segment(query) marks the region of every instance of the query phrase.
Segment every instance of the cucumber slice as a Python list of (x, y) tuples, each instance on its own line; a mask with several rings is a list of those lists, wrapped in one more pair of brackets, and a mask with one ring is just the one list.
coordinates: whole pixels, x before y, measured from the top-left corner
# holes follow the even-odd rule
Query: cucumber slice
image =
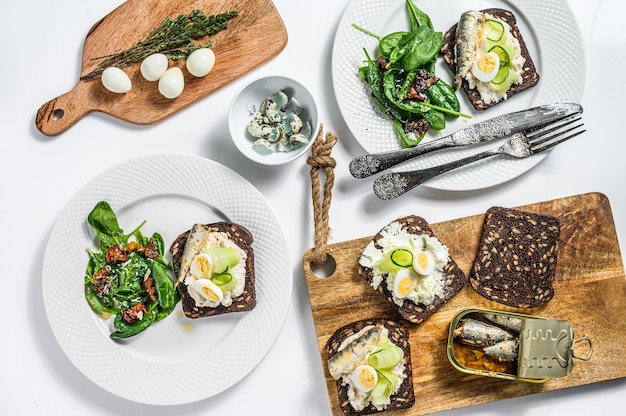
[(392, 273), (396, 273), (397, 271), (401, 269), (401, 267), (397, 265), (392, 262), (389, 256), (385, 256), (379, 260), (375, 265), (375, 267), (384, 272)]
[(399, 363), (404, 357), (404, 352), (401, 348), (391, 344), (387, 344), (385, 347), (373, 352), (368, 358), (368, 364), (378, 370), (383, 369), (387, 369), (393, 367)]
[(411, 251), (407, 249), (403, 248), (399, 248), (392, 251), (390, 258), (392, 262), (396, 265), (404, 268), (412, 266), (413, 256)]
[[(411, 266), (411, 264), (406, 258), (407, 254), (411, 256), (411, 261), (412, 263), (412, 255), (409, 249), (403, 248), (396, 248), (392, 250), (385, 253), (384, 257), (376, 263), (375, 267), (385, 272), (395, 273), (401, 269)], [(403, 250), (408, 253), (399, 252), (397, 250)]]
[[(504, 94), (509, 90), (512, 85), (518, 81), (518, 75), (514, 70), (509, 70), (506, 78), (501, 83), (497, 84), (492, 84), (493, 88), (500, 94)], [(502, 68), (507, 68), (506, 66)]]
[(505, 30), (503, 23), (500, 20), (488, 19), (485, 22), (486, 38), (490, 41), (495, 42), (499, 42), (503, 39)]
[(230, 282), (233, 278), (233, 277), (229, 272), (226, 272), (215, 275), (211, 279), (216, 285), (221, 286), (226, 284)]
[(205, 250), (205, 253), (209, 255), (213, 261), (214, 269), (215, 273), (222, 273), (238, 264), (240, 260), (239, 254), (234, 248), (230, 247), (217, 246), (213, 246)]
[(488, 52), (492, 52), (497, 54), (500, 60), (500, 67), (509, 66), (510, 63), (512, 58), (511, 57), (508, 51), (503, 46), (499, 45), (494, 45), (496, 46), (491, 47)]
[(492, 84), (497, 85), (501, 84), (507, 80), (509, 76), (510, 71), (508, 66), (501, 66), (497, 73), (495, 77), (491, 82)]
[(389, 399), (395, 388), (397, 382), (397, 378), (391, 371), (383, 370), (377, 370), (378, 376), (378, 381), (375, 387), (371, 392), (372, 398), (372, 403), (378, 406), (384, 405)]
[(211, 280), (221, 289), (224, 294), (232, 290), (236, 285), (238, 281), (237, 278), (228, 272), (215, 275)]

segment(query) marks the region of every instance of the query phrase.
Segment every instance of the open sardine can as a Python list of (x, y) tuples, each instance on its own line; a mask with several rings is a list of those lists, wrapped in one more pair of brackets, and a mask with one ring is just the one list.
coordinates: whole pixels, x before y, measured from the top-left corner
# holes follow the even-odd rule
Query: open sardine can
[(566, 321), (549, 319), (516, 313), (482, 309), (462, 309), (453, 319), (450, 325), (447, 349), (448, 359), (457, 370), (470, 374), (536, 383), (546, 382), (552, 378), (559, 378), (569, 375), (573, 370), (573, 360), (589, 361), (592, 355), (592, 342), (587, 336), (575, 340), (572, 326)]

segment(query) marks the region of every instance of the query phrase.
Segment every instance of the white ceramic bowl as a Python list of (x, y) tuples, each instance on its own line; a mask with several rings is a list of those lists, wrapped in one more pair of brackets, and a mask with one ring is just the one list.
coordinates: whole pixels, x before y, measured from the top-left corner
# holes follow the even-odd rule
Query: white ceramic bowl
[[(269, 76), (252, 82), (237, 92), (229, 108), (229, 129), (232, 140), (240, 152), (250, 159), (258, 163), (268, 165), (278, 165), (293, 161), (309, 151), (317, 134), (319, 126), (318, 111), (314, 98), (304, 86), (295, 80), (281, 76)], [(308, 143), (293, 150), (286, 152), (275, 151), (269, 154), (262, 154), (253, 148), (255, 139), (248, 131), (248, 126), (255, 115), (250, 112), (251, 108), (258, 110), (265, 99), (281, 91), (299, 107), (303, 109), (300, 117), (304, 123), (310, 122), (312, 133)]]

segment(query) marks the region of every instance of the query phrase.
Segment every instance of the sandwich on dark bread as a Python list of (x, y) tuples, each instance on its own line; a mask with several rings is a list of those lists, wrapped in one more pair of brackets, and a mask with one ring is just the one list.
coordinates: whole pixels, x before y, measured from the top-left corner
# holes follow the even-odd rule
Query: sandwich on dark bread
[(335, 331), (326, 344), (326, 349), (329, 359), (327, 368), (332, 378), (336, 380), (339, 403), (344, 415), (349, 416), (362, 415), (410, 408), (415, 402), (408, 330), (404, 326), (394, 321), (381, 319), (368, 319), (349, 324)]
[[(540, 77), (523, 38), (517, 25), (515, 15), (510, 11), (497, 8), (491, 8), (479, 11), (468, 11), (462, 15), (460, 21), (449, 29), (444, 35), (444, 43), (441, 50), (445, 61), (455, 75), (456, 86), (462, 86), (471, 104), (478, 110), (484, 110), (504, 101), (512, 96), (536, 85), (539, 81)], [(498, 65), (504, 65), (509, 62), (507, 68), (503, 68), (495, 78), (482, 84), (489, 91), (482, 95), (477, 86), (481, 82), (471, 75), (473, 68), (469, 69), (478, 58), (486, 52), (493, 52), (499, 54)], [(505, 22), (511, 30), (505, 32), (503, 36), (510, 34), (511, 39), (508, 46), (499, 46), (484, 38), (482, 42), (474, 37), (490, 35), (484, 33), (488, 30), (484, 24), (486, 20), (496, 21), (495, 25), (488, 27), (499, 27), (497, 21)], [(508, 86), (513, 80), (506, 77), (517, 77), (514, 83), (502, 91), (497, 85)], [(469, 74), (475, 85), (471, 85), (465, 74)], [(484, 47), (475, 54), (471, 52), (476, 48), (480, 48), (482, 43)], [(512, 45), (519, 45), (517, 52), (513, 53)]]
[(369, 284), (390, 302), (391, 302), (403, 318), (413, 323), (421, 323), (463, 288), (468, 281), (465, 275), (448, 253), (448, 248), (439, 241), (425, 219), (418, 216), (406, 216), (393, 221), (376, 234), (360, 255), (358, 272)]
[(251, 311), (256, 305), (253, 235), (243, 226), (228, 222), (219, 222), (209, 224), (196, 224), (189, 230), (179, 235), (170, 247), (170, 251), (174, 270), (177, 276), (176, 287), (180, 295), (183, 312), (190, 318), (204, 317), (233, 312)]

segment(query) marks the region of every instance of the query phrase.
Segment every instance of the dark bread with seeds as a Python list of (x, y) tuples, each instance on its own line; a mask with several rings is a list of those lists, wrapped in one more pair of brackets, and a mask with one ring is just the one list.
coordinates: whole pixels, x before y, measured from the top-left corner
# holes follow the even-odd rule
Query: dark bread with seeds
[[(540, 76), (536, 68), (523, 38), (516, 23), (516, 19), (513, 13), (507, 10), (495, 8), (481, 10), (481, 12), (490, 14), (508, 23), (511, 28), (511, 32), (515, 38), (519, 41), (521, 54), (525, 58), (525, 62), (522, 72), (522, 83), (512, 85), (507, 92), (507, 99), (516, 94), (534, 86), (539, 82)], [(454, 74), (456, 73), (455, 44), (457, 23), (444, 34), (444, 42), (441, 51), (446, 62)], [(469, 100), (476, 110), (484, 110), (505, 101), (504, 99), (486, 104), (482, 99), (477, 89), (470, 89), (468, 82), (465, 78), (461, 84)]]
[[(417, 324), (421, 323), (431, 315), (446, 302), (465, 287), (467, 283), (467, 278), (465, 274), (458, 266), (454, 260), (450, 257), (448, 262), (443, 271), (443, 275), (446, 282), (444, 292), (441, 297), (436, 297), (434, 302), (430, 305), (418, 304), (406, 299), (401, 307), (393, 302), (393, 296), (385, 284), (380, 284), (376, 290), (390, 302), (397, 310), (402, 317), (410, 322)], [(425, 234), (432, 237), (436, 237), (429, 224), (424, 218), (417, 216), (407, 216), (395, 220), (400, 223), (403, 229), (409, 233), (420, 235)], [(371, 285), (373, 278), (373, 269), (359, 265), (358, 273), (362, 277)], [(374, 236), (372, 240), (377, 247), (381, 248), (376, 242), (382, 237), (381, 230)]]
[(531, 308), (543, 305), (554, 297), (553, 283), (555, 276), (560, 228), (559, 218), (547, 215), (500, 207), (492, 207), (486, 212), (479, 249), (470, 274), (470, 282), (475, 291), (488, 299), (510, 306), (521, 308)]
[[(255, 278), (253, 242), (253, 237), (249, 230), (240, 225), (228, 222), (218, 222), (204, 225), (198, 224), (194, 226), (204, 227), (208, 232), (222, 232), (227, 234), (230, 240), (242, 249), (247, 255), (245, 267), (246, 273), (244, 290), (242, 294), (234, 299), (231, 305), (227, 307), (222, 305), (215, 307), (202, 307), (196, 306), (195, 300), (191, 297), (186, 284), (182, 283), (180, 277), (176, 286), (181, 298), (181, 303), (183, 311), (188, 318), (195, 318), (212, 316), (226, 313), (248, 311), (253, 309), (256, 305)], [(178, 236), (172, 244), (169, 250), (172, 256), (172, 262), (174, 270), (177, 276), (179, 275), (185, 247), (189, 239), (188, 238), (192, 230), (188, 230)]]
[(389, 340), (404, 351), (405, 373), (407, 377), (403, 381), (398, 391), (391, 396), (391, 401), (386, 409), (379, 411), (371, 404), (359, 412), (355, 411), (351, 405), (348, 398), (348, 390), (347, 386), (342, 384), (341, 377), (336, 382), (340, 408), (346, 416), (366, 415), (375, 413), (392, 411), (409, 408), (413, 406), (415, 402), (409, 339), (409, 334), (407, 329), (402, 325), (392, 320), (378, 319), (367, 319), (346, 325), (335, 331), (326, 344), (326, 349), (329, 359), (337, 352), (342, 342), (347, 338), (357, 333), (369, 325), (381, 325), (388, 329), (389, 333)]

